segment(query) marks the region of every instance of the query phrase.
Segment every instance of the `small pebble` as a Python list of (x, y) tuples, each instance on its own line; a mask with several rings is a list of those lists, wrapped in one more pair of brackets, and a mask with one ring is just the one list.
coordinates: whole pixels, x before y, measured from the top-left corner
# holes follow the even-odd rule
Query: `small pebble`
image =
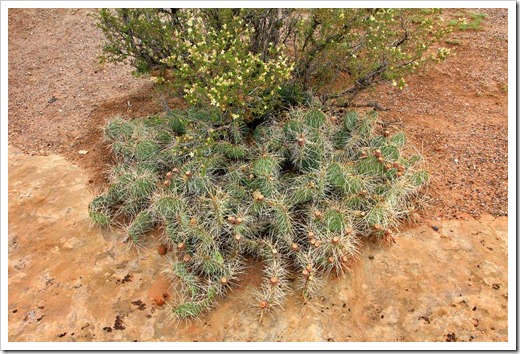
[(437, 226), (433, 226), (431, 227), (435, 230), (433, 231), (438, 231), (439, 229), (439, 227)]

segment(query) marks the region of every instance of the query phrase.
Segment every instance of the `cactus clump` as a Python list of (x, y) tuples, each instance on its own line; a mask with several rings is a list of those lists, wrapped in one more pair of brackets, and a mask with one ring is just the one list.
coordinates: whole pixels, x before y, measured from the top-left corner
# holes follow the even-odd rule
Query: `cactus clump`
[(292, 109), (275, 119), (251, 128), (238, 121), (225, 125), (216, 112), (187, 110), (170, 112), (167, 116), (127, 121), (116, 119), (107, 124), (105, 134), (119, 163), (112, 171), (109, 189), (91, 202), (89, 212), (93, 220), (105, 227), (120, 215), (130, 221), (127, 230), (130, 241), (140, 243), (145, 233), (160, 224), (175, 256), (170, 270), (184, 295), (184, 301), (173, 307), (174, 318), (183, 319), (195, 317), (206, 311), (237, 282), (249, 255), (263, 260), (263, 284), (256, 290), (254, 302), (263, 313), (281, 307), (289, 292), (300, 291), (305, 300), (313, 299), (319, 292), (326, 276), (330, 273), (344, 275), (352, 258), (356, 256), (360, 237), (374, 237), (384, 240), (393, 240), (399, 222), (413, 210), (418, 192), (428, 180), (428, 173), (421, 169), (420, 155), (407, 156), (404, 152), (405, 137), (403, 133), (391, 134), (386, 130), (380, 132), (375, 111), (361, 115), (351, 110), (343, 117), (330, 117), (318, 109)]

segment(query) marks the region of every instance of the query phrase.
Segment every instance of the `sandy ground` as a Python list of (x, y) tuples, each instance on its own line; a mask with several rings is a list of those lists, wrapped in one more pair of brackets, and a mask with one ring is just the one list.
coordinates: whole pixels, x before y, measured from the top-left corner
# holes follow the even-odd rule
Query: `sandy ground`
[[(101, 138), (101, 128), (112, 116), (137, 117), (162, 110), (150, 82), (130, 76), (130, 67), (98, 63), (103, 38), (94, 25), (91, 10), (9, 9), (9, 256), (8, 281), (9, 341), (400, 341), (507, 341), (507, 258), (507, 13), (503, 10), (484, 9), (488, 16), (481, 31), (455, 32), (447, 45), (456, 53), (449, 60), (408, 78), (409, 87), (400, 92), (383, 85), (371, 93), (389, 110), (379, 115), (393, 129), (404, 129), (412, 145), (424, 153), (434, 178), (427, 193), (429, 204), (417, 226), (406, 229), (392, 247), (366, 243), (353, 270), (346, 279), (331, 279), (314, 311), (303, 311), (297, 298), (289, 299), (283, 312), (260, 322), (250, 304), (252, 289), (259, 284), (259, 264), (252, 263), (239, 288), (218, 302), (217, 308), (197, 321), (172, 327), (168, 323), (168, 306), (157, 307), (151, 299), (168, 292), (170, 283), (163, 277), (169, 261), (157, 253), (157, 242), (152, 234), (139, 254), (122, 243), (118, 231), (102, 231), (90, 227), (86, 205), (105, 183), (104, 172), (112, 161)], [(78, 150), (88, 150), (87, 156), (78, 154)]]
[(245, 275), (241, 287), (219, 302), (214, 310), (197, 321), (168, 326), (169, 310), (168, 305), (159, 307), (150, 299), (169, 291), (162, 271), (168, 267), (168, 258), (157, 253), (158, 242), (151, 235), (140, 254), (121, 242), (122, 237), (116, 233), (92, 228), (85, 212), (92, 196), (88, 189), (88, 174), (56, 155), (46, 157), (25, 155), (13, 147), (9, 153), (9, 341), (315, 341), (507, 341), (507, 307), (508, 291), (507, 268), (507, 218), (484, 215), (479, 219), (437, 221), (438, 233), (427, 223), (404, 232), (392, 247), (369, 243), (362, 247), (360, 256), (348, 278), (332, 278), (315, 304), (315, 310), (303, 310), (297, 297), (290, 298), (283, 311), (259, 322), (257, 309), (252, 307), (252, 290), (259, 285), (261, 277), (259, 264), (253, 264)]

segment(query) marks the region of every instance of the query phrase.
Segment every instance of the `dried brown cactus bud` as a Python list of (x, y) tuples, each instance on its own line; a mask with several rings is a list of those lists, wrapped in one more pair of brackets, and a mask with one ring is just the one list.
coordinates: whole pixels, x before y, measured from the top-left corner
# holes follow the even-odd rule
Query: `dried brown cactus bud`
[(173, 175), (173, 172), (169, 171), (168, 173), (167, 171), (166, 177), (167, 179), (171, 179)]
[(306, 268), (306, 270), (310, 272), (312, 268), (311, 265), (307, 265)]
[(309, 238), (314, 238), (315, 237), (315, 233), (311, 231), (309, 231), (308, 234), (307, 234)]
[(316, 241), (314, 238), (310, 240), (310, 244), (312, 245), (315, 245)]
[(254, 174), (249, 174), (249, 178), (250, 180), (254, 179), (255, 175), (254, 177)]
[(256, 201), (260, 201), (260, 202), (264, 200), (265, 199), (264, 195), (259, 191), (257, 190), (253, 192), (253, 199)]
[(235, 220), (235, 224), (240, 225), (242, 223), (242, 219), (241, 217), (237, 217)]
[(270, 284), (274, 286), (279, 284), (279, 279), (276, 277), (274, 276), (270, 278)]
[(191, 256), (189, 254), (185, 254), (187, 255), (184, 255), (183, 260), (185, 262), (189, 262), (191, 260)]
[(188, 171), (185, 172), (185, 176), (188, 178), (191, 178), (192, 176), (192, 172), (188, 170)]
[(322, 212), (318, 210), (317, 209), (314, 213), (315, 218), (316, 218), (320, 219), (322, 216)]
[(390, 242), (396, 243), (396, 239), (395, 238), (392, 234), (392, 231), (390, 229), (386, 229), (385, 232), (384, 240), (388, 242), (392, 241)]
[(239, 241), (240, 240), (242, 236), (240, 234), (236, 234), (235, 236), (235, 240)]
[(347, 263), (348, 261), (348, 257), (346, 256), (342, 256), (341, 260), (342, 260), (343, 263)]
[(300, 135), (297, 140), (298, 145), (301, 147), (303, 147), (305, 144), (305, 140), (303, 135)]
[(383, 129), (383, 136), (386, 137), (390, 136), (390, 134), (389, 130), (385, 129), (384, 131)]
[(179, 251), (183, 251), (186, 248), (185, 243), (181, 242), (179, 244), (178, 242), (177, 248)]
[(299, 249), (299, 248), (298, 244), (294, 243), (292, 243), (291, 248), (293, 251), (298, 251)]
[(393, 168), (399, 169), (400, 164), (397, 162), (393, 162), (392, 165)]
[(360, 196), (363, 197), (367, 196), (368, 192), (367, 190), (361, 190), (359, 193)]
[(401, 177), (403, 174), (403, 172), (401, 171), (399, 171), (395, 174), (399, 177)]
[(307, 269), (305, 269), (302, 271), (302, 275), (305, 277), (308, 277), (310, 273), (309, 272)]
[(164, 181), (163, 184), (165, 187), (171, 186), (170, 185), (170, 179), (169, 181), (168, 179)]
[(333, 262), (334, 264), (334, 257), (330, 256), (329, 258), (328, 256), (328, 262), (332, 264)]
[(379, 231), (381, 230), (381, 226), (378, 224), (374, 224), (372, 227), (373, 230), (375, 231)]
[(230, 224), (235, 224), (236, 220), (234, 216), (230, 215), (227, 217), (228, 222), (232, 223)]
[(272, 254), (276, 254), (279, 252), (275, 249), (272, 249)]
[(352, 234), (353, 231), (352, 228), (348, 228), (345, 230), (345, 234), (348, 235)]
[(331, 241), (333, 244), (338, 244), (340, 240), (341, 239), (337, 236), (334, 236)]
[(157, 306), (161, 306), (165, 304), (165, 300), (163, 296), (157, 296), (153, 298), (153, 300)]
[(404, 171), (405, 167), (404, 169), (404, 165), (400, 164), (398, 167), (398, 171), (400, 171), (400, 172)]
[(228, 283), (228, 279), (226, 277), (222, 277), (220, 281), (221, 281), (221, 284), (226, 285)]
[(161, 255), (165, 255), (167, 252), (167, 247), (164, 245), (162, 244), (158, 246), (158, 254)]
[(374, 151), (374, 156), (377, 157), (377, 158), (382, 156), (381, 150), (379, 149), (378, 149)]
[(173, 168), (172, 171), (173, 173), (178, 174), (180, 172), (178, 168)]
[(197, 222), (196, 218), (191, 218), (190, 221), (191, 226), (192, 225), (196, 225), (197, 223)]
[(384, 156), (380, 156), (378, 157), (377, 158), (378, 162), (383, 163), (385, 161), (383, 157)]
[(266, 309), (269, 305), (267, 301), (265, 300), (261, 300), (259, 304), (260, 308), (262, 309)]
[(366, 152), (364, 151), (363, 150), (360, 154), (360, 158), (363, 159), (367, 157), (368, 156)]
[(322, 241), (319, 240), (315, 242), (314, 246), (317, 247), (321, 246), (322, 242)]

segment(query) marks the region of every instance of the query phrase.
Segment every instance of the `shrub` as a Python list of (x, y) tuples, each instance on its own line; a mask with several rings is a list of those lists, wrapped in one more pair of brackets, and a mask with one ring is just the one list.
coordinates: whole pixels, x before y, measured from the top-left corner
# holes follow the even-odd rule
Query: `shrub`
[[(442, 22), (441, 10), (433, 9), (121, 9), (112, 11), (101, 9), (99, 25), (106, 36), (105, 52), (109, 60), (122, 61), (129, 59), (139, 73), (148, 73), (157, 84), (166, 85), (166, 89), (182, 95), (192, 104), (210, 103), (227, 113), (226, 117), (248, 121), (280, 108), (281, 90), (285, 93), (302, 91), (319, 95), (324, 103), (340, 99), (336, 104), (349, 106), (361, 91), (381, 81), (387, 81), (400, 88), (406, 87), (405, 76), (429, 60), (444, 60), (449, 51), (442, 47), (438, 53), (430, 53), (429, 48), (448, 34), (452, 28)], [(303, 97), (295, 95), (282, 103), (301, 103)]]
[(100, 11), (101, 27), (107, 36), (107, 43), (105, 50), (115, 62), (130, 58), (138, 73), (150, 73), (152, 80), (166, 90), (183, 95), (189, 104), (196, 106), (212, 106), (222, 112), (222, 118), (225, 123), (238, 120), (249, 122), (271, 111), (277, 103), (282, 84), (289, 79), (292, 67), (280, 46), (275, 46), (271, 43), (264, 49), (268, 56), (263, 58), (261, 54), (251, 51), (251, 38), (254, 34), (254, 28), (228, 11), (217, 12), (220, 16), (211, 16), (211, 10), (181, 10), (140, 9), (134, 10), (120, 9), (113, 12), (106, 10)]
[(392, 134), (379, 128), (375, 111), (362, 115), (351, 111), (341, 118), (330, 116), (315, 108), (292, 110), (250, 130), (244, 125), (219, 126), (212, 123), (219, 118), (220, 111), (193, 109), (171, 112), (166, 115), (128, 121), (114, 119), (105, 126), (105, 135), (118, 162), (111, 174), (110, 185), (106, 192), (95, 198), (90, 205), (92, 219), (103, 227), (120, 219), (130, 222), (127, 230), (130, 241), (139, 244), (149, 229), (160, 225), (164, 231), (163, 238), (176, 249), (171, 269), (183, 298), (172, 309), (173, 316), (178, 319), (197, 317), (209, 308), (237, 282), (249, 256), (263, 260), (263, 284), (254, 294), (257, 307), (264, 313), (282, 306), (287, 295), (297, 288), (305, 300), (313, 299), (319, 292), (324, 278), (330, 273), (344, 275), (352, 258), (356, 256), (360, 239), (366, 237), (392, 241), (399, 222), (413, 210), (415, 196), (428, 179), (428, 174), (420, 168), (422, 158), (418, 155), (408, 156), (404, 153), (405, 137), (403, 133)]
[[(306, 91), (311, 89), (320, 94), (323, 101), (341, 98), (349, 105), (360, 92), (379, 82), (388, 81), (399, 88), (406, 87), (405, 76), (429, 60), (446, 59), (445, 55), (440, 58), (437, 54), (427, 55), (429, 48), (447, 35), (451, 31), (451, 27), (443, 23), (440, 9), (381, 9), (313, 9), (298, 22), (296, 34), (290, 43), (292, 47), (291, 52), (297, 53), (294, 77)], [(338, 86), (338, 79), (343, 83)], [(448, 52), (443, 48), (443, 54)]]

